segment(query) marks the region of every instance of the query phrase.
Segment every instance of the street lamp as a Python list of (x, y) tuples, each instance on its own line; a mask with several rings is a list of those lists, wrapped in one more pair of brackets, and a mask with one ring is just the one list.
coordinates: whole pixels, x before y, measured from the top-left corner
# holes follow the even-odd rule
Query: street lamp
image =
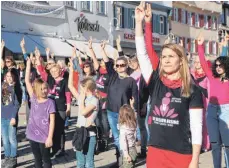
[(110, 22), (110, 33), (114, 32), (113, 31), (113, 22), (112, 24), (113, 20), (114, 20), (118, 21), (117, 22), (115, 30), (118, 31), (120, 30), (119, 20), (116, 18), (112, 18), (112, 20)]

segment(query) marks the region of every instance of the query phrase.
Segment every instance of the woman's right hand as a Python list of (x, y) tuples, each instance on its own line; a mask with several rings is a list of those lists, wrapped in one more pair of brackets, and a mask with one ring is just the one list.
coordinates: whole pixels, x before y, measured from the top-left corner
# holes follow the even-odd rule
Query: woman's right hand
[(151, 4), (147, 3), (146, 5), (145, 16), (145, 22), (150, 23), (151, 23), (152, 17), (152, 13)]
[(202, 45), (204, 42), (204, 37), (201, 35), (199, 35), (198, 40), (198, 45)]
[(138, 5), (135, 9), (135, 19), (136, 23), (142, 23), (143, 20), (145, 16), (145, 2), (141, 1), (139, 7)]
[(20, 43), (21, 48), (24, 48), (25, 46), (25, 41), (23, 37)]

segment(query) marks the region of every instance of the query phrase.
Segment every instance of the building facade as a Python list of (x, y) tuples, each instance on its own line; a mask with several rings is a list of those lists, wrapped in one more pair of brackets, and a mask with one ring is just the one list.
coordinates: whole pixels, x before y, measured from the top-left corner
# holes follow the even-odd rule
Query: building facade
[[(99, 1), (16, 1), (3, 1), (1, 6), (2, 20), (1, 27), (2, 37), (5, 41), (7, 49), (5, 55), (11, 54), (21, 57), (22, 55), (20, 47), (20, 42), (23, 37), (25, 38), (27, 51), (30, 52), (34, 51), (34, 47), (37, 46), (40, 50), (42, 55), (45, 55), (45, 48), (49, 47), (54, 54), (58, 57), (70, 57), (72, 53), (71, 45), (74, 45), (82, 51), (87, 52), (87, 42), (92, 35), (93, 39), (93, 47), (98, 58), (101, 57), (100, 50), (100, 44), (103, 39), (109, 41), (109, 45), (107, 45), (106, 50), (111, 57), (117, 55), (117, 51), (113, 48), (116, 44), (115, 40), (119, 34), (121, 37), (121, 44), (125, 53), (132, 55), (136, 52), (135, 50), (134, 25), (135, 27), (134, 8), (141, 2)], [(152, 22), (155, 26), (153, 27), (154, 47), (159, 52), (169, 31), (168, 22), (168, 14), (172, 7), (172, 2), (152, 2), (153, 18)]]
[(219, 21), (222, 10), (221, 4), (216, 2), (202, 1), (173, 1), (173, 11), (171, 23), (171, 33), (175, 35), (175, 39), (178, 44), (181, 38), (183, 40), (183, 44), (186, 50), (187, 51), (194, 55), (198, 54), (197, 53), (198, 45), (196, 40), (201, 32), (205, 39), (205, 55), (211, 59), (218, 55), (218, 45), (219, 39), (218, 37)]

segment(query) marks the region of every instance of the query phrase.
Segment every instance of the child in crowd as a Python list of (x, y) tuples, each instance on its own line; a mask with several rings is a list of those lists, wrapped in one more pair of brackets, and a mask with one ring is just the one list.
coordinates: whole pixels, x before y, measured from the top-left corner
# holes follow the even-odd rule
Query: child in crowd
[(80, 151), (76, 150), (77, 163), (77, 167), (80, 168), (93, 168), (95, 167), (94, 162), (94, 155), (96, 143), (96, 132), (95, 120), (97, 116), (98, 110), (98, 99), (92, 94), (95, 92), (96, 86), (95, 82), (91, 77), (87, 77), (83, 79), (80, 83), (80, 94), (78, 93), (76, 88), (73, 85), (73, 64), (71, 59), (70, 62), (70, 66), (69, 77), (68, 86), (73, 96), (78, 100), (79, 104), (78, 118), (77, 123), (77, 127), (84, 127), (88, 130), (88, 135), (85, 144), (83, 145), (83, 149)]
[(136, 118), (133, 105), (134, 104), (134, 100), (133, 97), (130, 101), (131, 106), (126, 104), (121, 107), (119, 113), (119, 123), (120, 135), (119, 139), (121, 155), (119, 161), (119, 167), (124, 168), (133, 168), (135, 165), (136, 160), (137, 156), (137, 151), (135, 145), (136, 145), (135, 142), (136, 138), (135, 136), (137, 124)]
[(30, 81), (31, 61), (28, 57), (27, 62), (25, 81), (27, 90), (30, 97), (31, 104), (31, 108), (28, 125), (26, 131), (26, 135), (30, 142), (30, 144), (35, 160), (35, 167), (38, 168), (51, 168), (52, 166), (50, 155), (50, 147), (52, 147), (53, 143), (53, 137), (55, 118), (55, 111), (56, 113), (55, 105), (53, 100), (48, 98), (48, 84), (42, 80), (37, 78), (33, 84), (33, 88)]
[(13, 168), (11, 167), (16, 167), (17, 163), (17, 138), (16, 134), (17, 116), (18, 111), (20, 107), (15, 91), (15, 77), (11, 71), (8, 71), (5, 76), (5, 80), (2, 84), (1, 90), (2, 89), (1, 114), (1, 126), (3, 145), (4, 149), (5, 159), (2, 164), (2, 167)]

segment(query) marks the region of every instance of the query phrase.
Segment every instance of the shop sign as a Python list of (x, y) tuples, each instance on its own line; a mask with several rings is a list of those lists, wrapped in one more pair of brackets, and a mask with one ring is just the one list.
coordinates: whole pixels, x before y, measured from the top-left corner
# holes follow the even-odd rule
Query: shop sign
[(87, 21), (89, 20), (84, 17), (86, 16), (80, 16), (82, 17), (77, 17), (74, 22), (75, 22), (77, 23), (78, 31), (79, 32), (83, 33), (83, 31), (88, 31), (99, 32), (99, 29), (100, 25), (99, 25), (97, 20), (96, 23), (90, 23)]
[[(133, 34), (124, 33), (124, 39), (131, 40), (135, 40), (135, 35)], [(160, 43), (160, 38), (156, 37), (153, 37), (153, 43)]]

